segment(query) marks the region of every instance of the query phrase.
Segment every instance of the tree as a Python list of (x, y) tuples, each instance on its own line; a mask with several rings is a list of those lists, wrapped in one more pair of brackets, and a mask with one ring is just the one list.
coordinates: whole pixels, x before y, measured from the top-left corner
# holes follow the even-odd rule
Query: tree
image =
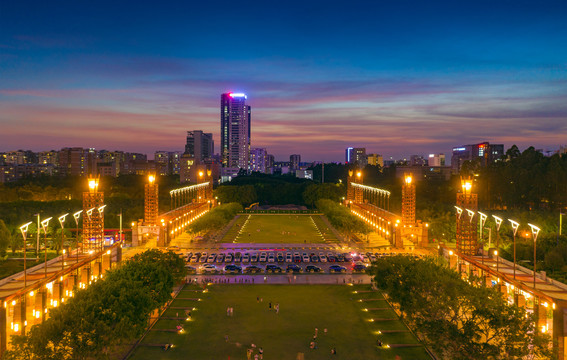
[[(472, 277), (464, 281), (460, 274), (446, 267), (439, 258), (416, 259), (406, 256), (400, 255), (387, 258), (378, 259), (368, 271), (373, 277), (373, 281), (380, 290), (384, 291), (392, 302), (396, 303), (403, 316), (428, 346), (442, 359), (477, 359), (481, 358), (504, 359), (520, 359), (534, 353), (546, 358), (552, 358), (552, 352), (548, 347), (550, 340), (548, 336), (535, 331), (535, 317), (516, 305), (510, 305), (497, 290), (485, 286), (483, 281)], [(531, 344), (537, 344), (532, 349)]]
[(171, 251), (165, 253), (154, 249), (137, 255), (120, 267), (106, 273), (104, 279), (96, 281), (84, 290), (77, 290), (75, 295), (60, 306), (51, 309), (47, 320), (33, 327), (26, 335), (13, 337), (13, 349), (5, 353), (6, 359), (17, 360), (30, 359), (34, 360), (106, 358), (114, 346), (129, 343), (142, 334), (148, 324), (150, 313), (170, 299), (174, 284), (179, 282), (185, 275), (184, 260)]
[(6, 255), (6, 251), (10, 244), (12, 240), (12, 234), (11, 232), (6, 225), (3, 220), (0, 219), (0, 257), (2, 257)]

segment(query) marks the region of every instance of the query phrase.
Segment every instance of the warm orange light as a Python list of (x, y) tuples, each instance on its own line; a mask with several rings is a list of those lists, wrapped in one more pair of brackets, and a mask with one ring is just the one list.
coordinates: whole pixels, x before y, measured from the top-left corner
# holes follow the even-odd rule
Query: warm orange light
[(96, 190), (98, 187), (98, 179), (92, 178), (91, 177), (88, 181), (89, 189), (93, 190), (97, 191)]
[(470, 191), (472, 188), (472, 182), (469, 180), (462, 180), (461, 182), (462, 187), (465, 192), (465, 193)]
[(149, 175), (148, 179), (150, 184), (153, 184), (155, 180), (155, 176), (153, 175)]
[(409, 175), (405, 177), (405, 183), (408, 185), (410, 185), (412, 181), (412, 177), (413, 176)]
[(203, 171), (199, 171), (199, 175), (201, 178), (204, 174)]
[(357, 173), (357, 177), (360, 178), (362, 174), (360, 171), (358, 172)]

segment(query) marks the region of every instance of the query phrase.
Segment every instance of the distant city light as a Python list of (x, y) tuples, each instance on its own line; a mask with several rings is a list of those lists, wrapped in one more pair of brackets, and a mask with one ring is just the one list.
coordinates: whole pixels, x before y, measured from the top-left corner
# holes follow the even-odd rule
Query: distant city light
[(247, 98), (246, 94), (242, 93), (229, 93), (229, 96), (232, 98), (239, 98), (244, 97), (246, 100)]

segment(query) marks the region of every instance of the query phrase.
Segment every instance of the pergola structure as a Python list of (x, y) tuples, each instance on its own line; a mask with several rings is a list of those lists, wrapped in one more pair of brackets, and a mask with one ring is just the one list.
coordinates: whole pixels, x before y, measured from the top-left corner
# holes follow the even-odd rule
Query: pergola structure
[(143, 242), (144, 236), (152, 234), (157, 236), (157, 240), (156, 245), (161, 247), (166, 246), (176, 237), (183, 233), (192, 222), (215, 206), (215, 200), (213, 197), (213, 184), (211, 170), (206, 171), (200, 171), (198, 175), (204, 181), (198, 184), (183, 187), (171, 190), (170, 193), (172, 209), (166, 213), (158, 214), (157, 200), (157, 184), (155, 184), (155, 178), (149, 177), (146, 186), (146, 214), (151, 215), (155, 214), (155, 221), (152, 221), (153, 217), (146, 217), (144, 225), (135, 222), (132, 224), (133, 246)]
[(345, 205), (350, 207), (352, 213), (359, 217), (369, 224), (380, 237), (387, 240), (389, 244), (397, 248), (404, 248), (404, 242), (413, 246), (425, 246), (428, 241), (427, 229), (428, 225), (415, 220), (415, 185), (411, 184), (411, 177), (405, 179), (406, 185), (412, 185), (403, 191), (407, 200), (402, 202), (402, 217), (389, 211), (390, 205), (390, 191), (362, 184), (363, 173), (359, 170), (356, 174), (350, 170), (347, 180), (347, 197), (345, 200)]

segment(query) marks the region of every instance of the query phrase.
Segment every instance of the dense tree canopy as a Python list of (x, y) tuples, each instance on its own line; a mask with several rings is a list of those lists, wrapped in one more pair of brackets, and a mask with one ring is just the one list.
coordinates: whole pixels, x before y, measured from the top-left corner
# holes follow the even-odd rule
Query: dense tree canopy
[[(459, 274), (443, 265), (438, 258), (417, 259), (407, 256), (401, 255), (378, 259), (368, 270), (378, 288), (386, 293), (391, 301), (398, 305), (401, 313), (427, 345), (442, 359), (469, 360), (485, 358), (500, 359), (520, 359), (532, 353), (547, 359), (552, 358), (548, 337), (534, 330), (534, 318), (522, 308), (508, 302), (496, 289), (485, 287), (484, 282), (471, 278), (464, 281)], [(535, 345), (532, 350), (531, 344)]]
[(6, 352), (5, 359), (30, 360), (102, 358), (108, 354), (114, 346), (126, 343), (140, 336), (147, 327), (150, 314), (153, 310), (165, 304), (171, 297), (174, 285), (185, 276), (184, 261), (173, 252), (164, 253), (158, 250), (149, 250), (135, 256), (118, 268), (106, 273), (104, 279), (96, 281), (83, 290), (78, 290), (75, 295), (60, 306), (50, 310), (49, 319), (40, 324), (33, 326), (25, 336), (14, 336), (13, 341), (13, 349)]

